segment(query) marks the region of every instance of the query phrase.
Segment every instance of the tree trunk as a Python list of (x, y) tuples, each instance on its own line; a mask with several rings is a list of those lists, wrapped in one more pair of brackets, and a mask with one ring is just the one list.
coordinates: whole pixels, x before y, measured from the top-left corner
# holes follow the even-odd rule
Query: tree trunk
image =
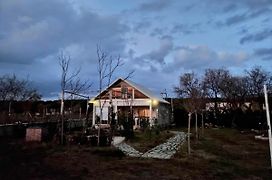
[(188, 116), (188, 135), (187, 133), (188, 141), (187, 139), (188, 143), (188, 155), (192, 154), (191, 153), (190, 140), (190, 131), (191, 117), (191, 113), (189, 113)]
[(98, 123), (98, 133), (97, 142), (97, 146), (100, 146), (100, 139), (101, 131), (101, 127), (100, 124), (101, 126), (101, 121), (103, 114), (102, 109), (103, 111), (103, 108), (101, 102), (101, 98), (99, 98), (100, 113), (100, 117)]
[(63, 146), (64, 142), (64, 90), (62, 90), (61, 95), (61, 111), (60, 109), (61, 117), (61, 143)]
[(11, 105), (12, 103), (10, 99), (9, 104), (9, 113), (8, 114), (10, 118), (11, 115)]
[(195, 113), (195, 132), (196, 140), (200, 139), (199, 138), (198, 129), (198, 116), (196, 111)]
[(202, 111), (201, 116), (201, 122), (202, 134), (201, 132), (203, 138), (204, 136), (204, 115)]

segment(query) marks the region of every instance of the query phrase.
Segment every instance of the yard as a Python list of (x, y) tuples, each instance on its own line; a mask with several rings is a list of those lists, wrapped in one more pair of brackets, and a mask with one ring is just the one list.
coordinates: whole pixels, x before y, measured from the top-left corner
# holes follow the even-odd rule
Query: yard
[[(258, 141), (254, 140), (254, 134), (247, 132), (242, 133), (233, 129), (205, 129), (205, 137), (197, 141), (192, 136), (192, 154), (188, 158), (186, 145), (182, 146), (179, 152), (170, 160), (165, 160), (134, 158), (124, 156), (122, 152), (110, 147), (94, 147), (74, 145), (66, 146), (62, 147), (48, 143), (34, 144), (26, 144), (21, 140), (13, 140), (1, 139), (0, 150), (0, 179), (137, 179), (141, 178), (146, 179), (270, 179), (272, 176), (272, 171), (269, 167), (270, 163), (268, 142)], [(172, 134), (165, 131), (158, 134), (154, 133), (151, 137), (142, 135), (136, 135), (136, 139), (130, 142), (130, 144), (143, 151), (168, 138)]]

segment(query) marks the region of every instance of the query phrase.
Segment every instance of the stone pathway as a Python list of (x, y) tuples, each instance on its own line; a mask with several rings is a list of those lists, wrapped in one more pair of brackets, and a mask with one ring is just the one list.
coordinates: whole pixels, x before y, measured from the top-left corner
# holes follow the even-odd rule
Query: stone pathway
[(129, 145), (121, 141), (120, 140), (120, 137), (114, 137), (118, 139), (119, 139), (119, 142), (118, 140), (114, 140), (113, 144), (116, 147), (122, 151), (127, 155), (133, 157), (140, 157), (151, 158), (166, 159), (170, 159), (176, 152), (179, 148), (186, 140), (186, 135), (184, 132), (170, 131), (175, 134), (175, 136), (171, 138), (170, 138), (164, 143), (159, 145), (144, 153), (139, 152)]
[(114, 146), (116, 147), (126, 154), (127, 155), (133, 157), (140, 157), (144, 154), (140, 152), (135, 149), (129, 145), (125, 143), (121, 143), (117, 145)]

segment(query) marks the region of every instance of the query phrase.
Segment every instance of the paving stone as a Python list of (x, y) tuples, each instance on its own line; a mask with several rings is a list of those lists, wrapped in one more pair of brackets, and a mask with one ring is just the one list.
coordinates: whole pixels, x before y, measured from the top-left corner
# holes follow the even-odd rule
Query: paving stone
[(169, 159), (174, 155), (181, 145), (185, 142), (186, 135), (184, 132), (170, 131), (175, 134), (175, 136), (171, 138), (169, 138), (166, 142), (155, 147), (145, 153), (142, 153), (134, 149), (134, 148), (123, 142), (113, 145), (122, 151), (127, 155), (133, 157), (155, 158), (162, 159)]

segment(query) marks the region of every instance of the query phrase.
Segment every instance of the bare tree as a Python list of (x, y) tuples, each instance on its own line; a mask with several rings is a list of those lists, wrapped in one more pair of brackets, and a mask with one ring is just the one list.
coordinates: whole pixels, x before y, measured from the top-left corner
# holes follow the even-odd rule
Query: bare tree
[[(255, 118), (251, 116), (252, 120), (245, 125), (244, 122), (248, 115), (247, 113), (253, 113), (252, 108), (253, 103), (245, 103), (250, 101), (258, 103), (258, 109), (262, 110), (264, 101), (263, 98), (263, 85), (266, 84), (270, 90), (272, 86), (271, 82), (272, 78), (271, 74), (259, 66), (252, 68), (239, 76), (232, 75), (229, 70), (223, 68), (215, 69), (208, 69), (206, 70), (203, 78), (198, 81), (194, 80), (195, 74), (187, 73), (180, 77), (180, 86), (175, 88), (176, 93), (181, 97), (184, 98), (198, 97), (198, 99), (190, 102), (189, 100), (185, 99), (186, 105), (186, 109), (192, 113), (196, 113), (191, 109), (201, 112), (202, 126), (202, 130), (204, 130), (204, 106), (206, 101), (212, 102), (212, 107), (208, 110), (212, 111), (213, 116), (210, 120), (215, 120), (215, 125), (234, 126), (245, 126), (247, 127), (256, 126), (255, 121), (262, 121), (261, 116)], [(202, 88), (197, 88), (198, 84), (202, 84)], [(201, 91), (193, 91), (196, 89), (201, 89)], [(194, 117), (196, 120), (199, 116), (195, 115)], [(256, 112), (255, 114), (260, 112)]]
[(0, 100), (4, 101), (7, 100), (7, 101), (12, 100), (39, 100), (41, 99), (41, 95), (36, 89), (32, 88), (28, 79), (18, 79), (14, 73), (11, 77), (11, 75), (4, 75), (0, 77)]
[(229, 102), (231, 108), (237, 108), (244, 100), (244, 99), (248, 94), (248, 85), (247, 80), (245, 77), (241, 76), (235, 76), (229, 75), (225, 77), (224, 77), (221, 82), (219, 88), (220, 86), (220, 91), (222, 95), (222, 97), (226, 99), (227, 102)]
[(28, 79), (18, 79), (15, 74), (11, 75), (4, 75), (0, 77), (0, 100), (3, 101), (9, 101), (9, 115), (11, 115), (11, 107), (12, 101), (19, 100), (30, 100), (34, 101), (39, 100), (41, 99), (41, 95), (36, 89), (32, 88)]
[(182, 97), (187, 98), (187, 100), (185, 104), (185, 108), (187, 109), (188, 113), (188, 154), (190, 154), (190, 127), (192, 114), (195, 113), (195, 135), (197, 140), (198, 138), (198, 129), (197, 114), (199, 110), (200, 106), (201, 98), (202, 86), (197, 77), (195, 73), (186, 73), (180, 76), (180, 80), (179, 87), (175, 87), (175, 92), (176, 92), (178, 96)]
[(72, 95), (77, 95), (80, 93), (87, 91), (92, 85), (92, 84), (87, 81), (87, 80), (83, 82), (79, 77), (80, 71), (81, 71), (79, 67), (78, 69), (71, 72), (70, 73), (69, 65), (70, 67), (71, 57), (62, 51), (61, 51), (59, 55), (58, 56), (59, 64), (61, 68), (61, 83), (60, 81), (61, 87), (61, 107), (60, 111), (61, 117), (61, 144), (65, 143), (64, 142), (64, 103), (65, 93), (74, 94)]
[[(226, 77), (230, 75), (229, 71), (223, 68), (218, 68), (220, 69), (207, 69), (205, 72), (204, 78), (203, 80), (203, 84), (206, 91), (207, 96), (213, 100), (214, 106), (214, 111), (216, 116), (217, 116), (219, 112), (218, 105), (219, 98), (223, 97), (222, 96), (220, 86), (222, 84), (222, 80), (226, 78)], [(215, 117), (216, 119), (218, 118), (216, 117)]]
[[(99, 81), (99, 98), (98, 96), (99, 102), (99, 109), (100, 117), (98, 123), (98, 137), (97, 144), (99, 147), (100, 143), (100, 139), (101, 125), (101, 121), (103, 114), (103, 109), (106, 101), (102, 102), (102, 92), (104, 84), (106, 84), (106, 87), (109, 87), (110, 83), (111, 83), (112, 77), (115, 71), (118, 67), (123, 65), (122, 60), (121, 62), (120, 56), (117, 56), (115, 59), (113, 56), (109, 56), (106, 52), (101, 49), (99, 45), (97, 45), (97, 56), (98, 64), (97, 69), (98, 67)], [(111, 107), (110, 109), (112, 110), (112, 97), (110, 94), (110, 101)]]
[[(96, 52), (97, 54), (97, 59), (98, 63), (97, 68), (99, 76), (99, 94), (98, 98), (99, 104), (99, 111), (100, 117), (97, 123), (98, 123), (98, 139), (97, 144), (99, 147), (100, 143), (101, 123), (101, 119), (103, 115), (103, 109), (106, 102), (105, 98), (103, 102), (102, 96), (102, 92), (104, 87), (108, 88), (112, 81), (112, 78), (116, 70), (120, 67), (124, 65), (119, 55), (115, 57), (110, 55), (103, 50), (101, 48), (98, 44), (97, 46)], [(106, 92), (106, 93), (110, 99), (110, 108), (111, 112), (110, 113), (111, 115), (113, 114), (113, 110), (112, 97), (111, 92)], [(126, 76), (125, 80), (129, 78), (133, 75), (134, 71), (132, 71)], [(109, 116), (111, 117), (110, 121), (114, 121), (112, 120), (113, 116)], [(111, 125), (111, 132), (113, 132), (113, 128)], [(111, 122), (109, 123), (112, 124)]]
[(248, 84), (249, 92), (251, 96), (252, 97), (256, 97), (258, 101), (260, 110), (262, 109), (263, 99), (263, 87), (265, 84), (269, 87), (271, 87), (271, 82), (272, 78), (270, 73), (266, 71), (259, 66), (257, 66), (250, 69), (252, 70), (246, 71), (246, 76)]
[[(223, 114), (229, 114), (231, 118), (229, 118), (229, 119), (231, 123), (227, 125), (234, 127), (235, 123), (234, 122), (238, 119), (241, 113), (242, 107), (245, 102), (248, 95), (248, 82), (246, 77), (242, 76), (234, 76), (229, 74), (229, 75), (224, 77), (221, 82), (220, 85), (220, 90), (222, 98), (224, 98), (224, 102), (222, 107), (221, 107), (224, 112)], [(243, 106), (246, 107), (248, 106)]]

